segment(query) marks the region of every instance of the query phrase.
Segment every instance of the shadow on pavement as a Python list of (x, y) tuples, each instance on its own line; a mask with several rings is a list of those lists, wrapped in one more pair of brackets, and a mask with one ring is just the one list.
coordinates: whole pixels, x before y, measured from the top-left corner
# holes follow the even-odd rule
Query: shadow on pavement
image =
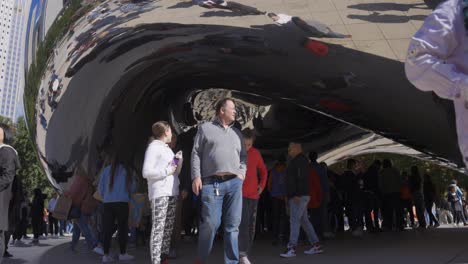
[(373, 12), (372, 14), (368, 15), (348, 15), (348, 18), (353, 19), (357, 19), (369, 22), (376, 23), (404, 23), (408, 22), (412, 20), (417, 20), (421, 21), (425, 20), (426, 16), (424, 15), (403, 16), (386, 14), (381, 14), (377, 12)]
[(23, 259), (9, 258), (3, 258), (3, 262), (1, 263), (6, 264), (20, 264), (27, 263), (29, 262)]

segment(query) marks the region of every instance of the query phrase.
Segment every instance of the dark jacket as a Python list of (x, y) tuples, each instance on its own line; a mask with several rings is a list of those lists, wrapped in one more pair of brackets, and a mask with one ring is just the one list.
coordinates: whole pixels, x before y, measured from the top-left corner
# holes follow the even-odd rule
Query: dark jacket
[(364, 181), (365, 189), (372, 192), (377, 193), (379, 192), (379, 169), (377, 166), (373, 165), (371, 165), (368, 169), (364, 176)]
[(423, 186), (423, 188), (424, 198), (427, 203), (431, 203), (435, 201), (436, 199), (436, 189), (434, 184), (430, 181), (424, 181)]
[(353, 188), (356, 176), (352, 171), (348, 170), (343, 173), (344, 174), (338, 175), (337, 174), (336, 183), (336, 187), (338, 191), (342, 193), (344, 199), (348, 199), (348, 197), (353, 190), (355, 188)]
[(287, 194), (289, 198), (296, 196), (309, 196), (309, 173), (310, 169), (309, 162), (307, 158), (304, 154), (300, 154), (292, 159), (289, 163), (287, 167), (286, 172)]
[(12, 183), (14, 179), (16, 174), (16, 170), (20, 167), (19, 164), (19, 160), (16, 152), (13, 148), (8, 146), (0, 147), (0, 191), (7, 189)]
[(409, 177), (409, 186), (411, 193), (422, 192), (423, 186), (423, 181), (422, 177), (418, 174), (411, 174)]

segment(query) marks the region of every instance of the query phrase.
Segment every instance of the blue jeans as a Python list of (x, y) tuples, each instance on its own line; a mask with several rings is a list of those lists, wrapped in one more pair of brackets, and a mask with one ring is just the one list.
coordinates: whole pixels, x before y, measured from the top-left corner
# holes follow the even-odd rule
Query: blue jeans
[(65, 232), (66, 228), (65, 226), (66, 226), (65, 222), (67, 221), (64, 220), (59, 220), (59, 230), (60, 236), (63, 236)]
[(79, 219), (76, 219), (73, 224), (73, 233), (72, 237), (71, 248), (74, 250), (78, 242), (81, 235), (82, 234), (85, 238), (87, 245), (89, 249), (92, 249), (98, 245), (98, 241), (93, 233), (90, 229), (88, 223), (88, 218), (90, 217), (82, 214)]
[(297, 246), (300, 230), (301, 226), (303, 228), (311, 245), (313, 245), (319, 242), (319, 240), (316, 234), (313, 226), (309, 220), (307, 212), (307, 207), (310, 197), (308, 196), (300, 196), (300, 202), (296, 203), (293, 198), (289, 199), (288, 203), (290, 208), (290, 237), (288, 245), (288, 248), (293, 248)]
[(201, 263), (206, 263), (208, 257), (212, 249), (214, 238), (222, 220), (224, 228), (224, 260), (225, 264), (235, 264), (239, 263), (239, 253), (238, 242), (239, 226), (241, 221), (242, 209), (242, 180), (236, 177), (234, 179), (218, 183), (219, 195), (215, 195), (215, 189), (213, 184), (209, 184), (203, 185), (201, 192), (201, 214), (199, 232), (198, 252)]

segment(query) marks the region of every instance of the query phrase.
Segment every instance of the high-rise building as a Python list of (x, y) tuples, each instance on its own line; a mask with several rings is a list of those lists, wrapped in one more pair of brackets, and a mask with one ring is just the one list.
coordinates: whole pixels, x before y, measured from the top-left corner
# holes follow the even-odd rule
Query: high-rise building
[(28, 0), (0, 0), (0, 72), (0, 115), (15, 120), (17, 116), (22, 115), (23, 111), (22, 97), (24, 89), (24, 69), (23, 65), (24, 57), (24, 48), (26, 20), (26, 15), (25, 8), (28, 4)]

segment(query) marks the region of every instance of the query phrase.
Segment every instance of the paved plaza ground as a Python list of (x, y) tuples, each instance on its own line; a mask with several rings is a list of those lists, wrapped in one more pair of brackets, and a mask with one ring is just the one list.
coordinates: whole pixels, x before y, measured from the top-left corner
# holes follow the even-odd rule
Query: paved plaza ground
[[(468, 228), (453, 228), (447, 227), (421, 232), (417, 231), (393, 232), (366, 235), (362, 238), (354, 238), (347, 234), (325, 242), (326, 252), (320, 255), (309, 256), (299, 253), (298, 257), (291, 259), (281, 259), (278, 255), (282, 252), (283, 248), (279, 246), (272, 246), (268, 239), (260, 239), (255, 242), (251, 259), (253, 263), (266, 264), (275, 264), (336, 263), (402, 263), (447, 264), (458, 263), (468, 263)], [(27, 247), (11, 247), (10, 251), (15, 257), (11, 259), (5, 260), (3, 264), (21, 264), (25, 263), (32, 264), (69, 264), (100, 263), (100, 258), (96, 254), (86, 250), (84, 243), (78, 253), (74, 253), (69, 250), (70, 238), (41, 240), (41, 246)], [(178, 259), (169, 261), (173, 264), (186, 264), (193, 263), (196, 255), (196, 243), (192, 241), (183, 241), (180, 247)], [(135, 249), (130, 249), (129, 253), (135, 255), (137, 259), (129, 263), (150, 263), (148, 250), (144, 247)], [(218, 264), (223, 263), (222, 258), (221, 241), (216, 241), (216, 245), (209, 263)]]

